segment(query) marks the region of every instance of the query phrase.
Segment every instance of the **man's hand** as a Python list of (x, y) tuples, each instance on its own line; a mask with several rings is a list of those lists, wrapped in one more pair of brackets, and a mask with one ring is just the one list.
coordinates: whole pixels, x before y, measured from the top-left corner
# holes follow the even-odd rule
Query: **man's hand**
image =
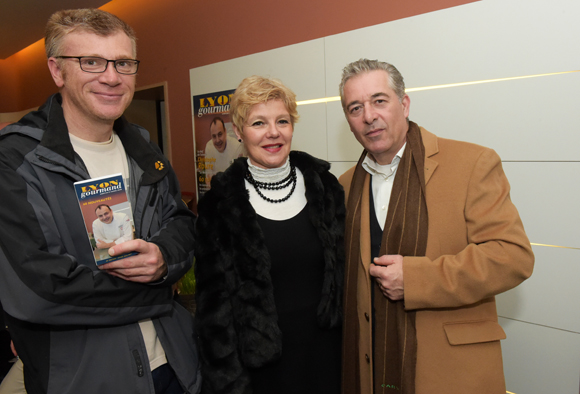
[(388, 298), (394, 301), (402, 300), (404, 296), (403, 269), (403, 256), (399, 255), (384, 255), (374, 259), (374, 264), (371, 264), (369, 271), (370, 275), (375, 278), (376, 281), (383, 294)]
[(126, 253), (133, 252), (137, 252), (137, 255), (132, 256), (100, 266), (99, 268), (105, 270), (110, 274), (128, 281), (147, 283), (158, 280), (167, 274), (167, 268), (160, 250), (156, 244), (137, 239), (135, 240), (127, 241), (110, 248), (108, 252), (112, 256), (120, 255)]

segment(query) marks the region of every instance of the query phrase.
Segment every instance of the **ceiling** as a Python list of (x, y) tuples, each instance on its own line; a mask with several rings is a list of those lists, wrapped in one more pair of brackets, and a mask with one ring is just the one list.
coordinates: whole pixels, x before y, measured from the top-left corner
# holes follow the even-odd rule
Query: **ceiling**
[(0, 59), (5, 59), (17, 52), (25, 48), (44, 37), (44, 31), (48, 18), (56, 11), (64, 9), (79, 8), (97, 8), (109, 2), (109, 0), (0, 0)]

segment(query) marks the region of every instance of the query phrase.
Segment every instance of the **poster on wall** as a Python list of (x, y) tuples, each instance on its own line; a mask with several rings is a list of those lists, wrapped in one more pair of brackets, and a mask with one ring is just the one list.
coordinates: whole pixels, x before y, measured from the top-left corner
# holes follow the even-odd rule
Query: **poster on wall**
[(193, 123), (195, 147), (197, 194), (198, 199), (210, 189), (211, 178), (216, 174), (225, 170), (234, 159), (243, 155), (243, 146), (236, 138), (229, 113), (231, 97), (236, 89), (193, 96)]

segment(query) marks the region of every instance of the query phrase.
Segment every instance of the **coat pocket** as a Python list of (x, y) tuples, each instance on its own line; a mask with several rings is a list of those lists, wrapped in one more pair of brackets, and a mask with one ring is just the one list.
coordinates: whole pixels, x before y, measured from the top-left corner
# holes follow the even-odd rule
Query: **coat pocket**
[(462, 345), (498, 341), (506, 338), (506, 335), (502, 327), (495, 321), (469, 321), (467, 322), (461, 322), (445, 323), (443, 327), (450, 345)]

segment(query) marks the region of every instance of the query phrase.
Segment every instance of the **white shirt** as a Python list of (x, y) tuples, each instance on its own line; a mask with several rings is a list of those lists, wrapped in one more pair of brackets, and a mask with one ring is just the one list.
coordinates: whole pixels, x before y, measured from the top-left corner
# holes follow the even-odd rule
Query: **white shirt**
[(128, 164), (124, 147), (117, 134), (114, 131), (110, 140), (105, 142), (95, 142), (84, 140), (69, 133), (71, 142), (75, 151), (83, 160), (88, 172), (92, 178), (102, 177), (121, 172), (123, 177), (127, 194), (129, 195), (129, 175)]
[(97, 243), (100, 240), (106, 243), (114, 242), (117, 244), (133, 239), (133, 232), (129, 216), (126, 215), (120, 212), (113, 212), (113, 220), (109, 223), (105, 223), (98, 219), (95, 220), (92, 225), (93, 235)]
[(377, 219), (382, 230), (384, 230), (393, 184), (398, 166), (405, 149), (406, 143), (397, 153), (391, 163), (387, 165), (381, 165), (375, 162), (368, 153), (362, 164), (363, 168), (372, 176), (372, 187), (374, 206)]

